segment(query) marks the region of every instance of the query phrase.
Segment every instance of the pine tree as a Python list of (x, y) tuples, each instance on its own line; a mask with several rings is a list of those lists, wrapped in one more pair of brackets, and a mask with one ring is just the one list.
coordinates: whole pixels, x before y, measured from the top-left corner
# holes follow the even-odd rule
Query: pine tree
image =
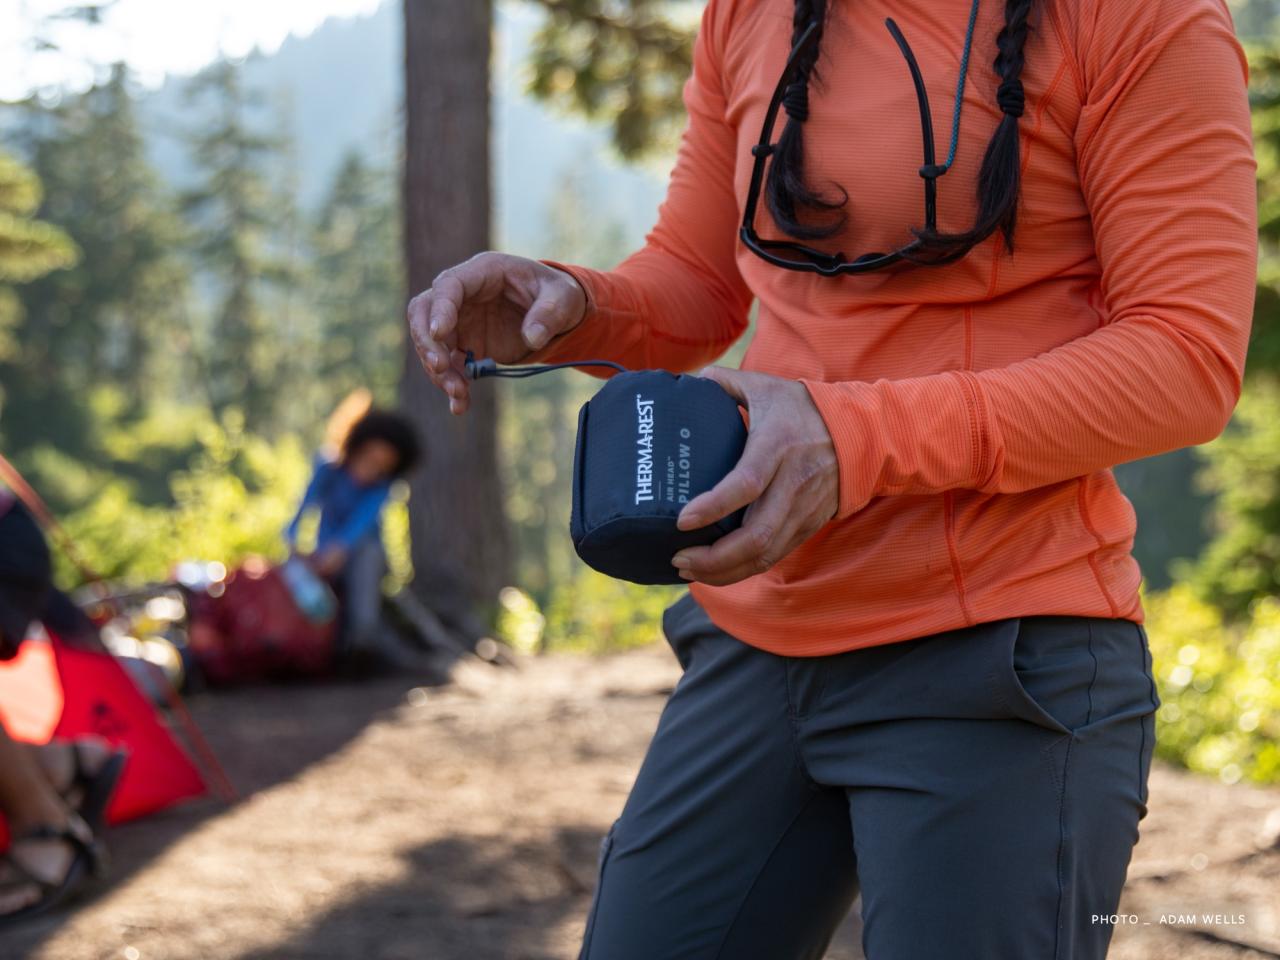
[[(71, 266), (76, 261), (77, 251), (71, 239), (55, 226), (31, 217), (41, 202), (42, 188), (36, 175), (8, 155), (0, 154), (0, 384), (10, 384), (14, 365), (21, 355), (20, 327), (24, 316), (21, 304), (12, 285), (28, 282), (53, 271)], [(5, 393), (0, 389), (0, 412), (7, 407)]]
[(50, 110), (34, 140), (33, 158), (47, 188), (46, 215), (69, 231), (85, 255), (76, 268), (33, 285), (25, 296), (32, 317), (40, 317), (45, 334), (58, 333), (45, 344), (72, 383), (110, 384), (120, 388), (134, 413), (158, 394), (157, 382), (176, 380), (155, 369), (153, 361), (169, 353), (168, 337), (184, 328), (188, 289), (178, 252), (183, 240), (171, 199), (150, 164), (138, 122), (128, 69), (117, 63), (106, 82)]
[(355, 150), (344, 157), (318, 213), (311, 238), (312, 296), (318, 321), (315, 372), (331, 401), (362, 385), (371, 389), (380, 403), (393, 403), (399, 367), (405, 282), (400, 264), (398, 192), (390, 172), (373, 167)]
[(282, 139), (256, 131), (250, 123), (250, 111), (261, 102), (258, 95), (244, 86), (239, 65), (223, 59), (193, 78), (186, 95), (192, 108), (212, 107), (213, 115), (186, 138), (195, 166), (203, 175), (201, 186), (184, 194), (183, 206), (194, 234), (191, 252), (216, 289), (213, 314), (202, 349), (205, 388), (212, 407), (219, 411), (233, 405), (242, 409), (250, 429), (276, 429), (276, 411), (287, 398), (278, 376), (282, 354), (265, 302), (270, 288), (280, 280), (284, 266), (275, 229), (279, 204), (269, 178), (270, 165), (282, 148)]
[(31, 217), (41, 203), (42, 187), (37, 176), (10, 156), (0, 153), (0, 282), (9, 283), (29, 282), (54, 270), (69, 266), (75, 259), (75, 248), (69, 237), (55, 226)]

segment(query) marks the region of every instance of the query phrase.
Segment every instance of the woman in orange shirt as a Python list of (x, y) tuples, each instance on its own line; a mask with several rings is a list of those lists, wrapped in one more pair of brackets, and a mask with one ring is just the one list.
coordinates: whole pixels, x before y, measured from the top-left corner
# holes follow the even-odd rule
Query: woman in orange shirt
[(584, 958), (818, 958), (859, 888), (870, 960), (1103, 958), (1145, 800), (1157, 704), (1131, 547), (1137, 519), (1110, 472), (1115, 464), (1207, 441), (1222, 431), (1239, 395), (1256, 281), (1256, 193), (1244, 59), (1223, 0), (709, 0), (684, 95), (690, 118), (663, 206), (644, 247), (610, 272), (487, 252), (445, 271), (409, 305), (410, 330), (425, 367), (458, 414), (468, 409), (465, 352), (509, 362), (609, 359), (634, 367), (698, 370), (745, 332), (751, 302), (759, 302), (758, 327), (741, 369), (704, 369), (748, 410), (750, 439), (737, 469), (683, 510), (681, 526), (700, 527), (750, 504), (741, 530), (672, 558), (692, 590), (666, 613), (663, 629), (685, 668), (622, 815), (606, 839)]

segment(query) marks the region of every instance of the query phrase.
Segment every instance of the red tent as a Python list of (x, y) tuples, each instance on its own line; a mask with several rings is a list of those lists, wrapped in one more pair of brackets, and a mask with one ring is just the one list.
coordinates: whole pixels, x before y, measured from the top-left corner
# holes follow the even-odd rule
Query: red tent
[[(72, 648), (54, 639), (50, 643), (27, 641), (14, 661), (0, 664), (0, 718), (13, 738), (34, 743), (92, 733), (129, 749), (130, 757), (109, 812), (109, 821), (116, 824), (207, 793), (209, 789), (194, 763), (120, 664), (108, 654)], [(0, 820), (0, 850), (7, 846), (7, 835)]]

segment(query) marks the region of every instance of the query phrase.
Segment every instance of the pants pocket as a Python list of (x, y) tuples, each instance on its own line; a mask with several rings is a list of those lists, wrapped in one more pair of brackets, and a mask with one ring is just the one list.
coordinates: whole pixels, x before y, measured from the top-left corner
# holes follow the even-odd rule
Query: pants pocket
[(674, 603), (665, 609), (662, 618), (662, 633), (684, 671), (688, 671), (691, 662), (694, 641), (712, 624), (690, 593), (686, 592)]
[(1162, 704), (1158, 694), (1156, 681), (1154, 675), (1152, 655), (1150, 649), (1149, 637), (1143, 625), (1135, 623), (1140, 639), (1140, 650), (1145, 665), (1146, 677), (1149, 683), (1152, 710), (1158, 709)]
[(601, 843), (598, 858), (596, 876), (596, 885), (588, 913), (579, 960), (588, 960), (591, 941), (601, 897), (606, 867), (612, 852), (618, 823), (616, 819), (607, 832)]
[(1148, 782), (1157, 740), (1156, 734), (1155, 713), (1162, 704), (1157, 689), (1149, 643), (1149, 639), (1144, 627), (1140, 624), (1136, 624), (1140, 642), (1140, 651), (1145, 667), (1146, 678), (1148, 682), (1151, 711), (1142, 717), (1142, 736), (1139, 763), (1139, 795), (1142, 805), (1138, 819), (1144, 819), (1147, 813), (1148, 789)]
[(1100, 736), (1107, 729), (1149, 717), (1157, 707), (1148, 649), (1139, 627), (1130, 620), (1094, 617), (1037, 615), (1017, 619), (1015, 629), (1001, 631), (997, 669), (1002, 704), (1007, 714), (1078, 739)]
[(1068, 735), (1088, 720), (1087, 708), (1089, 687), (1096, 670), (1089, 651), (1088, 625), (1084, 618), (1064, 617), (1023, 617), (1005, 621), (998, 633), (1000, 640), (996, 648), (998, 660), (994, 672), (997, 698), (1005, 715), (1025, 720), (1059, 734)]

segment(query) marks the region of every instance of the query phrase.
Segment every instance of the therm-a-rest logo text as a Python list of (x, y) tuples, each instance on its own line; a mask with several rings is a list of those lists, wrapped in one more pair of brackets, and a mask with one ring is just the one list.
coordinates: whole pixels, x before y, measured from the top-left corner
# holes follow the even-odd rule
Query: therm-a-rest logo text
[(654, 400), (644, 400), (637, 392), (636, 397), (637, 423), (637, 459), (635, 504), (654, 501), (653, 468)]

